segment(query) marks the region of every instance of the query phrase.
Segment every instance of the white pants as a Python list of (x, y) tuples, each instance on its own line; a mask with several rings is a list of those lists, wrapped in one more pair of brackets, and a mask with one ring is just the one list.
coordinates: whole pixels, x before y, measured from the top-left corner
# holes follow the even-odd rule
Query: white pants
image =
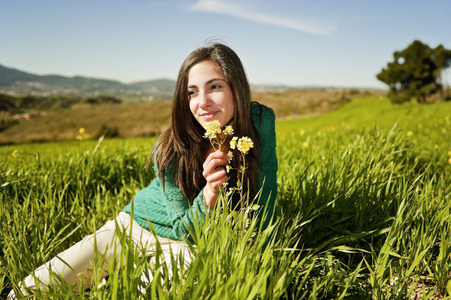
[[(163, 252), (164, 259), (168, 265), (169, 273), (172, 268), (170, 265), (172, 255), (183, 255), (183, 259), (186, 266), (190, 264), (191, 260), (191, 256), (188, 245), (184, 242), (156, 236), (148, 230), (144, 229), (134, 221), (128, 213), (121, 212), (115, 220), (110, 220), (94, 234), (87, 236), (73, 246), (59, 254), (48, 262), (36, 269), (34, 272), (24, 279), (23, 284), (30, 289), (34, 289), (38, 286), (39, 289), (44, 289), (50, 284), (50, 272), (60, 275), (67, 284), (71, 285), (77, 282), (81, 277), (83, 280), (83, 288), (85, 289), (91, 286), (95, 258), (102, 256), (103, 263), (101, 266), (104, 271), (102, 276), (106, 277), (107, 273), (108, 263), (113, 258), (121, 253), (122, 247), (116, 232), (117, 228), (132, 239), (135, 247), (141, 247), (138, 249), (145, 249), (147, 257), (155, 258), (156, 245), (157, 239)], [(143, 282), (150, 281), (153, 277), (151, 272), (142, 275)], [(9, 294), (8, 299), (16, 299), (13, 289)]]

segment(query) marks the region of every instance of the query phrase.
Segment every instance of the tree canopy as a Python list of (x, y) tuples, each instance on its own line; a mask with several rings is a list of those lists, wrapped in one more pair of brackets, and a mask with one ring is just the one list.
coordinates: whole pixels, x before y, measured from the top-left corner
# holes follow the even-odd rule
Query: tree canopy
[(439, 91), (442, 91), (443, 87), (442, 76), (443, 70), (449, 67), (451, 63), (451, 50), (445, 49), (442, 44), (433, 49), (420, 41), (416, 40), (405, 49), (401, 51), (395, 51), (393, 55), (394, 60), (388, 63), (386, 68), (383, 68), (381, 72), (377, 75), (377, 79), (383, 82), (389, 86), (389, 91), (388, 96), (392, 103), (400, 103), (408, 101), (414, 98), (420, 103), (425, 103), (428, 96)]

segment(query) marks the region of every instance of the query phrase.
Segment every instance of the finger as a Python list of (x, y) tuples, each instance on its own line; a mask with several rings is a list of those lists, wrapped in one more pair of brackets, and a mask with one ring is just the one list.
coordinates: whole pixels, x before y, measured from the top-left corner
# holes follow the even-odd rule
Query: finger
[(207, 161), (209, 161), (215, 159), (227, 159), (227, 155), (223, 152), (218, 151), (214, 152), (211, 152), (208, 156), (206, 160)]
[(224, 178), (227, 179), (227, 174), (225, 170), (224, 169), (220, 169), (222, 170), (216, 171), (208, 174), (207, 173), (205, 179), (206, 177), (207, 182), (213, 182), (221, 180)]
[(205, 163), (203, 165), (204, 172), (209, 173), (214, 172), (220, 169), (222, 169), (228, 164), (227, 159), (223, 158), (212, 158), (212, 159), (205, 161)]
[(207, 181), (207, 185), (216, 193), (220, 193), (218, 192), (222, 189), (221, 188), (226, 181), (227, 180), (227, 176), (225, 174), (224, 176), (213, 178), (215, 179), (209, 180)]
[(219, 181), (220, 181), (219, 185), (223, 183), (228, 177), (224, 167), (220, 165), (216, 165), (211, 164), (203, 171), (203, 175), (205, 179), (206, 179), (208, 183), (213, 183)]

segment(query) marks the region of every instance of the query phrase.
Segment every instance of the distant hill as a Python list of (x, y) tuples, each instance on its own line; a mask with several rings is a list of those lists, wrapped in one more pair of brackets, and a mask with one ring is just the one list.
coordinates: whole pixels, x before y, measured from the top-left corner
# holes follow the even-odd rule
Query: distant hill
[[(143, 102), (164, 100), (168, 100), (172, 99), (173, 92), (175, 85), (175, 81), (168, 79), (159, 79), (129, 83), (123, 83), (119, 81), (85, 77), (81, 76), (68, 77), (59, 75), (37, 75), (0, 65), (0, 94), (6, 94), (16, 96), (28, 96), (28, 95), (45, 97), (52, 96), (72, 96), (94, 98), (105, 96), (109, 96), (117, 98), (124, 102)], [(259, 85), (251, 84), (251, 89), (253, 93), (266, 92), (281, 92), (300, 89), (300, 86), (273, 85)], [(346, 88), (322, 87), (318, 86), (312, 87), (303, 86), (302, 89), (307, 90), (316, 90), (320, 89), (337, 90), (342, 90)]]
[[(0, 65), (0, 94), (7, 94), (17, 96), (25, 96), (29, 95), (38, 96), (55, 96), (59, 95), (88, 97), (111, 96), (118, 98), (126, 102), (145, 102), (155, 100), (167, 100), (172, 99), (173, 92), (175, 85), (175, 81), (168, 79), (159, 79), (130, 83), (126, 84), (118, 81), (78, 76), (73, 77), (69, 77), (57, 75), (37, 75)], [(298, 87), (275, 85), (251, 85), (252, 92), (277, 91), (284, 91), (300, 88)]]
[(161, 100), (167, 100), (172, 97), (175, 81), (167, 79), (159, 79), (126, 84), (118, 81), (83, 77), (82, 76), (68, 77), (57, 75), (36, 75), (0, 65), (0, 93), (15, 95), (29, 95), (42, 96), (61, 95), (91, 97), (96, 97), (102, 95), (114, 96), (125, 100), (138, 101)]

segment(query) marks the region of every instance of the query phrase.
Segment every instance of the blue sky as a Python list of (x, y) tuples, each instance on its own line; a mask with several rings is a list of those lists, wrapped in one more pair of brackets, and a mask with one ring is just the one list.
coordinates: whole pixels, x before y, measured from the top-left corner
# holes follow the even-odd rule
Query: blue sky
[(219, 39), (235, 49), (245, 65), (250, 82), (254, 84), (279, 84), (301, 86), (370, 87), (381, 88), (387, 87), (374, 77), (391, 59), (393, 51), (405, 49), (416, 38), (434, 48), (440, 44), (451, 49), (451, 0), (419, 0), (322, 0), (314, 1), (292, 0), (75, 0), (0, 0), (0, 64), (6, 66), (41, 75), (56, 74), (67, 76), (77, 75), (118, 80), (125, 83), (160, 78), (175, 79), (180, 65), (190, 52), (209, 38)]

